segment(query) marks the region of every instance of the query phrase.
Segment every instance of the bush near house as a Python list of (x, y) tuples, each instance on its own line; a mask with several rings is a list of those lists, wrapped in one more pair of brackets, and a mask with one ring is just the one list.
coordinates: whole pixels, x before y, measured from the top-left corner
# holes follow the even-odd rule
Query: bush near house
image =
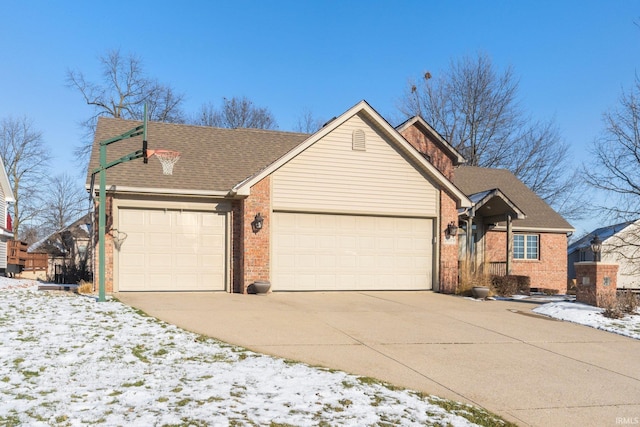
[(529, 276), (516, 275), (498, 276), (491, 276), (491, 286), (495, 294), (502, 296), (508, 296), (518, 294), (529, 294), (531, 281)]
[(636, 314), (637, 311), (640, 304), (638, 297), (630, 290), (625, 290), (621, 291), (618, 291), (615, 298), (605, 302), (602, 315), (608, 318), (617, 319), (624, 317), (625, 315)]

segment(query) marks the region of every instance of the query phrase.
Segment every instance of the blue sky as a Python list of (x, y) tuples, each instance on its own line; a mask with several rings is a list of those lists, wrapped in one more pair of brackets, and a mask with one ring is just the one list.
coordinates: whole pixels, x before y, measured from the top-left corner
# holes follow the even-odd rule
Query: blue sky
[[(92, 80), (99, 79), (98, 57), (114, 47), (141, 56), (147, 73), (186, 95), (185, 110), (194, 113), (204, 102), (219, 104), (222, 97), (245, 96), (273, 112), (281, 130), (291, 130), (305, 108), (321, 119), (331, 119), (364, 98), (394, 125), (401, 119), (396, 108), (410, 78), (418, 77), (428, 70), (434, 75), (445, 68), (451, 59), (484, 51), (501, 70), (511, 64), (520, 80), (520, 102), (535, 119), (554, 118), (572, 151), (570, 169), (587, 158), (588, 145), (600, 131), (602, 113), (615, 105), (622, 89), (632, 86), (640, 60), (640, 28), (633, 23), (640, 18), (640, 2), (634, 0), (596, 1), (270, 1), (58, 1), (0, 0), (0, 118), (28, 116), (55, 154), (52, 173), (78, 171), (72, 152), (82, 136), (78, 123), (90, 116), (92, 110), (83, 101), (79, 94), (64, 86), (67, 69), (81, 70)], [(580, 232), (592, 226), (588, 222), (574, 224)]]

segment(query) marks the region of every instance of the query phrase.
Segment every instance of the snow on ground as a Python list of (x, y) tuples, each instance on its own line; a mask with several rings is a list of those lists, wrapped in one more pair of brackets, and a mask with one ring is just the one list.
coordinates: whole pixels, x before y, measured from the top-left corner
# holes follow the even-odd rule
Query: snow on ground
[(572, 302), (554, 302), (539, 306), (532, 311), (555, 318), (585, 325), (599, 329), (627, 336), (636, 339), (640, 339), (640, 313), (633, 315), (628, 315), (620, 319), (611, 319), (602, 315), (603, 309), (580, 303)]
[(174, 425), (212, 426), (285, 424), (290, 425), (449, 425), (458, 426), (475, 425), (469, 419), (482, 425), (499, 425), (503, 422), (479, 409), (411, 391), (390, 387), (370, 379), (308, 366), (262, 355), (188, 332), (145, 315), (116, 301), (97, 303), (95, 299), (70, 293), (38, 291), (36, 281), (0, 278), (0, 425), (81, 425), (86, 424), (151, 426)]

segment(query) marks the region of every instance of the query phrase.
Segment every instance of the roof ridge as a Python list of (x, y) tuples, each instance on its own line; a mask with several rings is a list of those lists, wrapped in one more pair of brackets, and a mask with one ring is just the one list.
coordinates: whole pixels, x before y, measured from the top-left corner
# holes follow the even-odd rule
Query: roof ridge
[[(262, 133), (293, 135), (312, 135), (304, 132), (298, 132), (275, 129), (244, 128), (227, 128), (196, 124), (188, 123), (179, 123), (155, 121), (149, 120), (148, 124), (156, 124), (166, 126), (185, 126), (191, 128), (198, 128), (228, 131), (244, 131)], [(125, 119), (106, 116), (100, 116), (99, 119), (122, 122), (142, 123), (142, 120)]]

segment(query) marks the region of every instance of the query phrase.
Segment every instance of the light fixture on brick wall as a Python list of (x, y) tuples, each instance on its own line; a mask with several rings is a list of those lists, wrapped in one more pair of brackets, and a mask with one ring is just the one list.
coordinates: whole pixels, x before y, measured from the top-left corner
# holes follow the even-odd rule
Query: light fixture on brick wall
[(254, 220), (251, 224), (254, 232), (255, 234), (263, 228), (264, 219), (261, 214), (262, 213), (258, 213), (254, 218)]
[(447, 226), (446, 230), (446, 234), (449, 236), (456, 236), (458, 231), (458, 227), (454, 221), (451, 221)]
[(602, 242), (598, 236), (596, 235), (590, 242), (590, 246), (592, 251), (594, 254), (594, 259), (596, 262), (601, 261), (600, 253), (601, 251), (602, 246)]

